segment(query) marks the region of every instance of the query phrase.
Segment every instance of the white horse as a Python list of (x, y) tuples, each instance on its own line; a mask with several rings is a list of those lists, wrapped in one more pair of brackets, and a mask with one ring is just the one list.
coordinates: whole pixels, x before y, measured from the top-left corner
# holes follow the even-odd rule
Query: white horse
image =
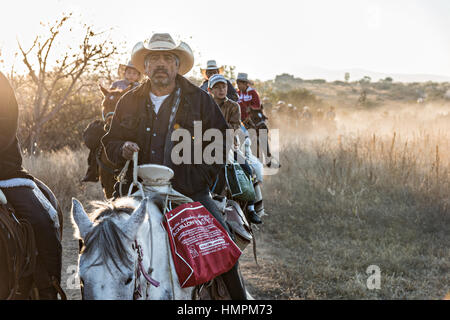
[(174, 266), (165, 229), (162, 225), (163, 215), (155, 201), (151, 201), (146, 198), (142, 201), (127, 197), (121, 198), (110, 204), (105, 204), (94, 212), (93, 222), (90, 220), (79, 200), (73, 199), (72, 210), (72, 215), (84, 245), (79, 258), (79, 274), (82, 287), (83, 299), (121, 300), (142, 299), (154, 300), (191, 299), (194, 287), (181, 288)]

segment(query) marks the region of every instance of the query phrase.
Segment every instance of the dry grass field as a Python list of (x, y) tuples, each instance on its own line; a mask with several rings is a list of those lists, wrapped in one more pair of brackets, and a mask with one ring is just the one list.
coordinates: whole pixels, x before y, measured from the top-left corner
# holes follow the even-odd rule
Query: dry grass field
[[(358, 112), (343, 115), (338, 113), (338, 130), (330, 136), (318, 130), (305, 135), (294, 128), (285, 128), (279, 123), (271, 123), (272, 128), (280, 127), (280, 159), (282, 166), (278, 174), (265, 177), (263, 194), (267, 213), (262, 226), (256, 231), (259, 267), (253, 262), (251, 246), (248, 247), (242, 260), (241, 267), (250, 292), (258, 299), (443, 299), (450, 287), (450, 120), (437, 113), (406, 110), (402, 113), (387, 116), (381, 112), (373, 113)], [(35, 158), (25, 158), (25, 167), (52, 187), (65, 211), (64, 268), (77, 262), (77, 246), (69, 216), (71, 196), (75, 196), (84, 203), (103, 198), (99, 184), (84, 185), (79, 182), (85, 172), (87, 150), (73, 151), (67, 149), (54, 153), (47, 153)], [(379, 266), (381, 274), (381, 289), (368, 290), (366, 269), (371, 265)], [(68, 290), (69, 298), (79, 299), (77, 290)], [(63, 268), (64, 281), (69, 276)]]

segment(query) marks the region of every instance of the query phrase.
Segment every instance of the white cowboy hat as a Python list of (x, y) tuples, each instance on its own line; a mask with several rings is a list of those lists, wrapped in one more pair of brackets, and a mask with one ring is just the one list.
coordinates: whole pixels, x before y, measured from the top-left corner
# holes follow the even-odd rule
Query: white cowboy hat
[(208, 62), (207, 60), (207, 65), (205, 69), (201, 68), (200, 69), (202, 74), (205, 79), (207, 78), (206, 75), (206, 71), (209, 70), (218, 70), (219, 74), (222, 74), (224, 70), (224, 66), (218, 67), (216, 61), (214, 60), (209, 60)]
[(120, 79), (124, 79), (125, 77), (125, 72), (127, 68), (131, 68), (136, 70), (137, 71), (142, 75), (142, 73), (133, 65), (131, 61), (129, 61), (128, 64), (119, 64), (118, 71), (118, 77), (119, 75)]
[(155, 33), (150, 39), (143, 42), (140, 42), (135, 45), (132, 51), (132, 55), (131, 60), (136, 69), (142, 73), (145, 71), (144, 61), (146, 56), (150, 53), (155, 52), (171, 52), (179, 58), (179, 74), (183, 75), (190, 71), (194, 64), (194, 58), (193, 53), (189, 45), (184, 42), (180, 42), (177, 46), (169, 33)]

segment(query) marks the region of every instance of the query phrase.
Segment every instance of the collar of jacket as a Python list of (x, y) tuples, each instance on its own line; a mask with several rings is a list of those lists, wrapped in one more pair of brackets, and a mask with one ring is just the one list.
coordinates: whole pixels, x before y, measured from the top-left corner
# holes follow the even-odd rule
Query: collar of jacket
[(224, 105), (229, 99), (228, 97), (224, 97), (226, 98), (224, 99), (223, 100), (218, 102), (218, 101), (214, 99), (215, 102), (220, 106)]
[[(182, 91), (182, 94), (190, 94), (195, 92), (198, 88), (188, 80), (184, 77), (180, 75), (177, 75), (176, 80), (177, 83), (180, 87)], [(137, 95), (143, 96), (147, 96), (149, 94), (151, 87), (151, 81), (148, 79), (135, 89), (132, 91), (135, 91)]]

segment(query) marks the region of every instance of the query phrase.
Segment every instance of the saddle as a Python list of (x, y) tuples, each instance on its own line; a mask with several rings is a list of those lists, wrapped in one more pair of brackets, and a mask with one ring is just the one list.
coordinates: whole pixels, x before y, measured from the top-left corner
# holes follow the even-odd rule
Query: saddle
[[(37, 251), (35, 240), (34, 230), (31, 224), (25, 219), (19, 219), (14, 215), (14, 210), (7, 202), (5, 195), (0, 188), (0, 240), (5, 248), (5, 255), (0, 257), (7, 260), (9, 279), (8, 287), (10, 294), (6, 299), (13, 299), (18, 293), (19, 286), (21, 278), (29, 277), (35, 272)], [(45, 197), (56, 210), (59, 221), (59, 239), (62, 240), (63, 220), (63, 216), (62, 211), (54, 194), (43, 182), (34, 177), (34, 181)], [(52, 279), (51, 283), (60, 295), (62, 300), (66, 300), (67, 298), (63, 290), (56, 279)]]
[(225, 197), (221, 196), (215, 196), (214, 199), (221, 212), (223, 213), (224, 219), (231, 231), (234, 236), (234, 240), (242, 252), (246, 248), (253, 238), (251, 228), (240, 206), (236, 201), (230, 200)]
[[(220, 210), (223, 214), (225, 220), (233, 234), (235, 239), (233, 239), (242, 252), (252, 240), (252, 233), (250, 225), (246, 219), (244, 214), (238, 203), (221, 196), (215, 196), (214, 199)], [(165, 194), (169, 194), (174, 201), (180, 200), (187, 201), (187, 199), (192, 200), (175, 191), (168, 188), (170, 179), (173, 178), (174, 173), (170, 168), (163, 166), (151, 164), (136, 166), (135, 178), (140, 177), (145, 188), (151, 187), (153, 192)], [(218, 276), (212, 280), (202, 285), (196, 286), (193, 291), (192, 296), (193, 300), (232, 300), (222, 276)]]

